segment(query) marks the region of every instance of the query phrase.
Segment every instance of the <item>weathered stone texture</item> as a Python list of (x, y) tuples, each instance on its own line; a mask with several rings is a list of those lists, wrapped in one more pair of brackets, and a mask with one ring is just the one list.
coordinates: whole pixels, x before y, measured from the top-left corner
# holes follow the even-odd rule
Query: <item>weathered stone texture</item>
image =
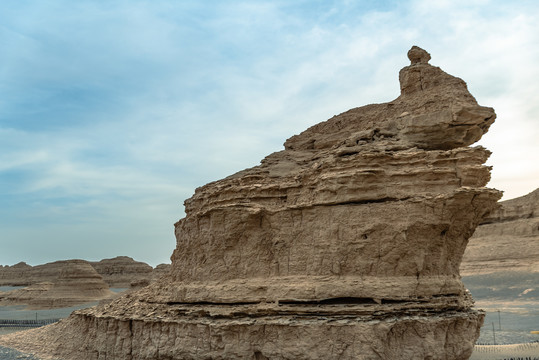
[(476, 230), (465, 253), (461, 270), (463, 276), (499, 273), (513, 273), (517, 272), (528, 273), (539, 273), (539, 189), (524, 196), (517, 198), (500, 202), (500, 207), (483, 220)]
[[(471, 353), (483, 315), (476, 312), (471, 311), (463, 313), (407, 315), (377, 319), (356, 316), (316, 317), (279, 316), (256, 319), (237, 316), (233, 321), (227, 318), (206, 319), (194, 318), (157, 320), (124, 319), (102, 316), (79, 315), (50, 326), (47, 332), (33, 330), (12, 340), (11, 345), (22, 344), (29, 351), (40, 353), (42, 349), (39, 344), (54, 344), (49, 355), (58, 358), (94, 360), (161, 359), (331, 359), (439, 359), (452, 360), (467, 359)], [(77, 343), (77, 347), (65, 344)]]
[[(496, 117), (492, 108), (479, 106), (464, 82), (427, 63), (431, 56), (416, 46), (408, 53), (412, 64), (400, 71), (401, 95), (392, 102), (365, 106), (347, 111), (286, 140), (284, 150), (267, 156), (260, 165), (198, 188), (190, 199), (185, 201), (186, 217), (175, 224), (177, 243), (170, 272), (152, 285), (100, 307), (79, 312), (57, 326), (31, 334), (53, 345), (39, 352), (53, 353), (67, 359), (250, 359), (468, 359), (484, 315), (471, 309), (472, 303), (460, 280), (459, 267), (469, 238), (483, 218), (496, 207), (501, 192), (484, 187), (490, 179), (489, 167), (483, 165), (490, 153), (482, 147), (468, 147), (483, 136)], [(3, 338), (0, 343), (31, 347), (37, 341)], [(66, 332), (83, 334), (68, 341), (56, 340)]]

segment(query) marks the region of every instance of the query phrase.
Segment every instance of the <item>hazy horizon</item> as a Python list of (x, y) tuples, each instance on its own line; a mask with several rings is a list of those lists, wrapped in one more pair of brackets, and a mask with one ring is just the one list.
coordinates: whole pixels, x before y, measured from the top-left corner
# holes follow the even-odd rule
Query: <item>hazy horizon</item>
[[(57, 259), (55, 260), (47, 261), (43, 263), (30, 263), (26, 261), (22, 260), (15, 262), (11, 264), (0, 264), (0, 266), (7, 266), (11, 267), (18, 264), (22, 262), (34, 267), (35, 266), (42, 265), (55, 262), (57, 261), (76, 260), (84, 260), (90, 262), (98, 262), (102, 260), (109, 259), (110, 259), (121, 256), (126, 256), (125, 255), (118, 255), (105, 258), (97, 259), (74, 258)], [(168, 262), (165, 262), (153, 264), (147, 262), (139, 259), (133, 258), (134, 261), (143, 262), (148, 264), (154, 268), (158, 265), (163, 264), (169, 264), (171, 263), (170, 258)]]

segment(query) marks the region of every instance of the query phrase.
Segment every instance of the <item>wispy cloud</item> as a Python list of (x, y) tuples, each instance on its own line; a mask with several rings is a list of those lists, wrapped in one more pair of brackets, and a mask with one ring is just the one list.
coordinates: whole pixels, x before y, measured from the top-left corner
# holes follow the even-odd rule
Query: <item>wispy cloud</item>
[[(507, 197), (522, 195), (538, 186), (539, 165), (530, 163), (531, 154), (539, 154), (536, 116), (538, 112), (539, 32), (539, 4), (526, 1), (429, 1), (425, 0), (373, 2), (337, 1), (222, 1), (215, 3), (192, 1), (133, 1), (103, 2), (55, 0), (40, 4), (7, 0), (0, 4), (0, 46), (4, 49), (0, 65), (0, 197), (5, 205), (0, 208), (0, 264), (24, 260), (36, 262), (68, 257), (102, 257), (126, 254), (154, 263), (166, 261), (174, 244), (171, 224), (183, 215), (182, 201), (191, 195), (195, 187), (253, 165), (270, 152), (280, 150), (285, 139), (316, 123), (355, 106), (391, 100), (399, 95), (397, 71), (408, 63), (405, 53), (415, 43), (432, 53), (431, 63), (464, 79), (481, 104), (495, 107), (499, 118), (482, 143), (495, 152), (490, 161), (494, 166), (492, 186), (507, 191)], [(47, 243), (59, 250), (44, 256)]]

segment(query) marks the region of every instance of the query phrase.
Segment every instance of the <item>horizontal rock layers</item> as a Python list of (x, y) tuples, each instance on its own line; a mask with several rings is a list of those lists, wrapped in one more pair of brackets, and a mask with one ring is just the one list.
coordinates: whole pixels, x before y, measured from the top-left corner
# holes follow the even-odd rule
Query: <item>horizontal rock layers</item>
[(55, 280), (59, 275), (61, 271), (60, 265), (56, 262), (35, 266), (28, 265), (24, 262), (20, 262), (12, 266), (4, 266), (0, 265), (0, 286), (26, 286), (44, 282), (49, 282)]
[(125, 256), (120, 256), (110, 259), (104, 259), (98, 262), (89, 262), (95, 269), (111, 287), (120, 288), (129, 288), (131, 283), (143, 280), (150, 280), (152, 277), (153, 268), (149, 265), (145, 263), (136, 261), (129, 257)]
[(412, 64), (400, 71), (401, 96), (392, 102), (351, 109), (286, 140), (285, 150), (267, 156), (260, 165), (198, 188), (185, 203), (186, 217), (175, 224), (177, 243), (170, 272), (153, 284), (100, 307), (79, 311), (63, 322), (22, 337), (0, 337), (0, 343), (70, 359), (324, 359), (468, 359), (484, 316), (472, 308), (472, 301), (460, 281), (459, 266), (469, 238), (485, 216), (495, 208), (501, 193), (484, 187), (490, 178), (489, 168), (483, 165), (490, 153), (482, 147), (468, 147), (488, 131), (496, 116), (492, 108), (479, 106), (462, 81), (427, 63), (431, 55), (414, 46), (408, 54)]
[(109, 298), (114, 295), (102, 278), (88, 262), (81, 260), (71, 260), (65, 261), (57, 262), (58, 266), (61, 266), (62, 270), (59, 277), (52, 282), (44, 282), (35, 284), (25, 288), (4, 293), (0, 293), (0, 305), (21, 304), (26, 304), (32, 309), (54, 308), (69, 307), (75, 305)]
[(521, 197), (500, 202), (500, 208), (493, 212), (485, 218), (475, 232), (465, 253), (461, 269), (462, 275), (476, 275), (498, 273), (511, 273), (515, 272), (528, 273), (539, 273), (539, 188), (529, 194)]
[(482, 314), (453, 311), (437, 314), (426, 312), (419, 314), (410, 313), (396, 317), (394, 311), (389, 310), (386, 316), (358, 315), (368, 309), (348, 309), (356, 315), (335, 314), (329, 315), (317, 307), (302, 307), (299, 312), (309, 312), (301, 316), (295, 308), (291, 314), (248, 316), (242, 315), (243, 306), (237, 306), (236, 312), (226, 315), (212, 316), (207, 312), (208, 306), (191, 306), (191, 314), (187, 314), (175, 305), (159, 306), (140, 301), (135, 312), (109, 313), (110, 306), (114, 306), (116, 311), (121, 304), (133, 307), (133, 303), (128, 304), (118, 302), (98, 310), (80, 311), (67, 320), (39, 329), (0, 338), (0, 343), (11, 345), (32, 353), (49, 355), (57, 359), (285, 359), (463, 359), (469, 356), (473, 342), (478, 335), (477, 325), (482, 322)]
[[(125, 256), (120, 256), (110, 259), (104, 259), (98, 262), (88, 262), (103, 278), (110, 288), (129, 288), (131, 284), (143, 281), (150, 282), (156, 279), (169, 270), (170, 265), (166, 264), (159, 265), (154, 269), (149, 265), (143, 262), (136, 261), (129, 257)], [(36, 284), (42, 282), (51, 282), (56, 280), (63, 270), (66, 261), (57, 261), (49, 263), (35, 266), (31, 266), (23, 262), (17, 264), (12, 266), (0, 266), (0, 286), (26, 286)]]

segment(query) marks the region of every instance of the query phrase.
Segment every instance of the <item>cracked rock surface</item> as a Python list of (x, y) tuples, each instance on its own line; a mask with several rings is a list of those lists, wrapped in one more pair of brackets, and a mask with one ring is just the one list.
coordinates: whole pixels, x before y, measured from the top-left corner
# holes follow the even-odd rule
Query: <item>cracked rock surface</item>
[(496, 117), (492, 108), (479, 106), (463, 81), (429, 64), (430, 54), (415, 46), (408, 54), (412, 64), (400, 71), (401, 95), (394, 101), (354, 108), (287, 139), (284, 150), (267, 156), (259, 165), (196, 189), (194, 196), (185, 201), (186, 217), (175, 224), (177, 246), (172, 256), (172, 270), (156, 283), (99, 307), (79, 311), (60, 323), (19, 336), (1, 336), (0, 343), (64, 359), (465, 359), (469, 358), (484, 315), (471, 307), (473, 302), (460, 281), (459, 268), (466, 245), (478, 224), (494, 209), (502, 193), (485, 187), (490, 178), (490, 168), (483, 165), (491, 153), (482, 147), (469, 147), (486, 133)]

